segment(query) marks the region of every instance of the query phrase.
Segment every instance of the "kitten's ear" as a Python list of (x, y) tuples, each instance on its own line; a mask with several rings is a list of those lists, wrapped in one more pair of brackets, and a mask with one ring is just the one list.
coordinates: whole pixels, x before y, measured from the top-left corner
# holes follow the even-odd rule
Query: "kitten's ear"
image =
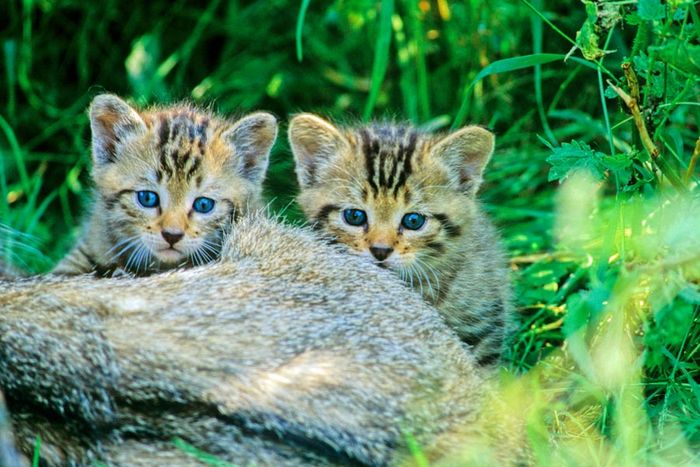
[(432, 149), (432, 154), (446, 164), (448, 168), (458, 175), (457, 182), (461, 190), (470, 195), (475, 195), (482, 182), (482, 173), (494, 150), (495, 136), (490, 131), (478, 126), (467, 126), (445, 137)]
[(302, 189), (313, 185), (316, 181), (316, 176), (319, 168), (336, 154), (348, 147), (348, 142), (335, 126), (323, 119), (312, 114), (304, 113), (296, 116), (292, 119), (289, 126), (288, 135), (295, 161), (297, 177)]
[(262, 183), (268, 167), (270, 152), (277, 136), (278, 126), (276, 118), (271, 114), (264, 112), (257, 112), (246, 116), (234, 123), (232, 127), (222, 133), (222, 137), (233, 149), (236, 170), (240, 175), (254, 183)]
[(92, 137), (92, 148), (93, 164), (97, 166), (117, 161), (117, 145), (133, 136), (145, 133), (147, 129), (146, 124), (137, 112), (128, 104), (117, 96), (109, 94), (103, 94), (95, 97), (92, 102), (89, 110), (89, 114)]

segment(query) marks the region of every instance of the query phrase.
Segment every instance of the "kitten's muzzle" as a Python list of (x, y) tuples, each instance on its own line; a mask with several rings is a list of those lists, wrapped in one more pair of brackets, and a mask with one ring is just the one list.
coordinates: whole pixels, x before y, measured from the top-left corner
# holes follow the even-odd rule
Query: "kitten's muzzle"
[(391, 255), (393, 251), (393, 248), (381, 247), (375, 247), (373, 246), (369, 248), (372, 255), (379, 261), (383, 261)]
[(162, 230), (162, 236), (168, 244), (172, 247), (183, 238), (184, 232), (180, 230)]

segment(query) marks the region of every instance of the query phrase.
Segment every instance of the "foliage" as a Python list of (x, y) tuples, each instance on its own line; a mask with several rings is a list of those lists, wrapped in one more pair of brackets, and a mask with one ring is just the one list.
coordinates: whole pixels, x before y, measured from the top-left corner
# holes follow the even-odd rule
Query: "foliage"
[[(530, 443), (540, 463), (617, 464), (697, 462), (700, 439), (700, 290), (696, 160), (699, 153), (700, 18), (693, 0), (462, 2), (439, 0), (230, 1), (188, 2), (78, 2), (71, 0), (9, 1), (2, 30), (4, 82), (0, 87), (0, 203), (1, 240), (5, 259), (31, 271), (46, 271), (73, 242), (90, 194), (88, 132), (84, 110), (93, 95), (108, 89), (141, 104), (186, 99), (230, 113), (267, 108), (283, 120), (296, 111), (316, 111), (334, 118), (405, 118), (428, 129), (445, 130), (473, 121), (496, 129), (499, 147), (489, 168), (483, 194), (485, 206), (501, 228), (510, 253), (520, 324), (509, 355), (511, 372), (525, 375), (504, 384), (504, 393), (533, 401), (524, 413), (532, 427)], [(266, 184), (272, 208), (294, 221), (301, 217), (292, 202), (296, 189), (287, 142), (280, 138)], [(623, 101), (624, 94), (635, 102), (637, 114)]]

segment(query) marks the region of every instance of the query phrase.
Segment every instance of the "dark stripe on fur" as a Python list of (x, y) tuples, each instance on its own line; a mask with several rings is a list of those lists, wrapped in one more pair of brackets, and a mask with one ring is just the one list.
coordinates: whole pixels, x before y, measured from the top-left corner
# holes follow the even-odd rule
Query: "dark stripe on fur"
[(158, 148), (162, 152), (165, 146), (169, 139), (170, 133), (170, 127), (169, 122), (166, 116), (161, 115), (160, 120), (159, 139)]
[(98, 265), (94, 257), (87, 252), (81, 247), (78, 247), (78, 251), (84, 256), (91, 268), (92, 269), (94, 270), (97, 265)]
[(95, 273), (99, 277), (111, 277), (117, 267), (113, 265), (103, 265), (99, 264), (96, 260), (81, 247), (78, 248), (79, 253), (83, 255), (87, 261), (90, 266), (91, 271)]
[(242, 214), (242, 210), (232, 201), (229, 199), (225, 198), (220, 201), (228, 206), (227, 213), (222, 217), (227, 219), (228, 223), (231, 224), (237, 222)]
[(198, 141), (198, 146), (201, 154), (204, 155), (205, 153), (205, 146), (207, 142), (207, 133), (206, 131), (209, 124), (209, 118), (204, 117), (200, 122), (197, 128), (197, 132), (199, 140)]
[(401, 146), (401, 152), (403, 167), (394, 188), (394, 197), (397, 198), (398, 190), (406, 184), (406, 182), (412, 171), (411, 161), (416, 148), (417, 139), (417, 135), (415, 131), (411, 131), (408, 144), (407, 146)]
[(341, 210), (339, 206), (330, 204), (324, 206), (315, 214), (314, 218), (316, 222), (325, 222), (331, 212), (337, 211)]
[(439, 213), (432, 216), (438, 220), (441, 224), (446, 233), (450, 237), (456, 237), (461, 235), (461, 228), (457, 225), (451, 222), (450, 218), (445, 214)]
[(105, 204), (105, 207), (109, 210), (113, 209), (115, 205), (119, 202), (120, 198), (125, 194), (132, 193), (134, 190), (121, 190), (114, 195), (108, 196), (103, 196), (103, 200)]
[(387, 159), (389, 155), (386, 150), (381, 150), (379, 153), (379, 161), (378, 166), (379, 164), (378, 170), (379, 174), (378, 179), (378, 186), (383, 187), (387, 187), (387, 183), (385, 171), (385, 167)]
[(378, 193), (378, 187), (374, 180), (374, 159), (373, 146), (370, 135), (366, 129), (360, 129), (360, 136), (362, 140), (362, 148), (363, 154), (365, 158), (365, 163), (367, 172), (367, 176), (368, 182), (373, 191), (376, 197)]
[(446, 251), (446, 247), (444, 243), (438, 242), (430, 242), (426, 244), (427, 247), (439, 253), (443, 253)]
[(489, 352), (485, 354), (477, 356), (477, 363), (482, 366), (487, 366), (492, 365), (500, 361), (501, 357), (501, 351), (492, 351), (494, 352)]
[[(402, 162), (398, 158), (394, 157), (391, 161), (392, 165), (389, 177), (387, 181), (387, 188), (393, 188), (395, 179), (398, 179), (399, 174), (398, 174), (400, 162)], [(399, 155), (401, 152), (399, 150)]]

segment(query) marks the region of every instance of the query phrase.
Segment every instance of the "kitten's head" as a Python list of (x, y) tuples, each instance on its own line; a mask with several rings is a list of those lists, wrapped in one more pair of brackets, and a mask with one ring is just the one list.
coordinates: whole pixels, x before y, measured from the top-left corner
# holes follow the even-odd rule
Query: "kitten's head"
[(421, 133), (412, 128), (388, 124), (379, 124), (367, 127), (340, 129), (313, 114), (302, 114), (291, 119), (289, 137), (296, 164), (296, 170), (301, 189), (299, 202), (307, 217), (323, 230), (361, 254), (393, 269), (409, 272), (415, 262), (420, 263), (444, 254), (451, 241), (465, 232), (475, 212), (475, 195), (482, 180), (482, 172), (493, 151), (494, 135), (481, 127), (469, 126), (447, 135), (432, 135)]
[(160, 269), (187, 264), (199, 264), (217, 258), (220, 249), (222, 232), (238, 215), (259, 204), (262, 184), (268, 164), (269, 153), (277, 134), (276, 118), (266, 113), (254, 113), (236, 121), (230, 121), (186, 105), (175, 106), (139, 111), (114, 95), (105, 94), (95, 97), (89, 110), (92, 136), (93, 179), (106, 222), (108, 241), (113, 245), (110, 254), (115, 262), (132, 271), (152, 267)]

